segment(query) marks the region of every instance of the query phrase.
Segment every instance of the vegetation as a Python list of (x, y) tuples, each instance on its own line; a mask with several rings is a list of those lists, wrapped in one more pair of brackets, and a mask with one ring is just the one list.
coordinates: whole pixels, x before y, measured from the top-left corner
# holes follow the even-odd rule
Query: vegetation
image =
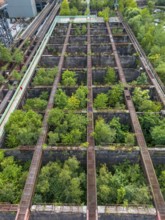
[(11, 148), (16, 147), (20, 145), (29, 145), (31, 146), (36, 144), (40, 131), (41, 126), (42, 124), (41, 115), (40, 115), (35, 112), (31, 110), (30, 110), (26, 112), (19, 110), (17, 110), (13, 113), (12, 113), (5, 127), (6, 141), (5, 139), (6, 146)]
[(21, 50), (17, 49), (16, 49), (13, 54), (13, 61), (17, 64), (21, 64), (23, 61), (23, 52)]
[(104, 81), (106, 84), (113, 85), (115, 82), (116, 84), (116, 76), (114, 68), (110, 67), (108, 67), (106, 73), (104, 80)]
[(46, 92), (42, 93), (40, 97), (38, 98), (31, 98), (27, 99), (25, 105), (24, 104), (23, 109), (27, 111), (30, 110), (36, 111), (40, 111), (40, 112), (45, 110), (47, 105), (48, 92), (47, 94), (47, 92), (45, 93)]
[(105, 123), (104, 119), (102, 118), (98, 118), (96, 121), (94, 135), (95, 140), (97, 145), (104, 145), (114, 143), (123, 143), (127, 144), (131, 146), (135, 144), (135, 141), (134, 134), (129, 132), (128, 127), (120, 123), (120, 119), (117, 117), (113, 117), (113, 118), (109, 123)]
[(103, 1), (95, 0), (91, 0), (90, 3), (91, 9), (94, 10), (101, 10), (107, 7), (111, 7), (112, 9), (114, 2), (110, 0), (101, 0)]
[(162, 193), (164, 198), (165, 198), (165, 165), (163, 164), (161, 165), (156, 166), (156, 172), (160, 186), (161, 190)]
[(27, 162), (24, 166), (24, 167), (20, 165), (15, 162), (13, 157), (12, 156), (8, 157), (5, 157), (3, 151), (0, 151), (0, 199), (1, 203), (5, 203), (5, 202), (9, 203), (18, 204), (20, 200), (24, 184), (26, 179), (27, 173), (25, 170), (27, 170)]
[(17, 71), (18, 70), (13, 70), (12, 74), (11, 75), (14, 80), (20, 81), (22, 77), (22, 74)]
[(49, 203), (64, 204), (66, 203), (80, 205), (85, 203), (86, 199), (85, 200), (86, 192), (85, 194), (86, 188), (86, 177), (85, 173), (80, 166), (80, 164), (76, 158), (72, 157), (67, 160), (63, 164), (59, 162), (49, 162), (46, 166), (42, 167), (41, 172), (39, 176), (38, 183), (37, 185), (33, 203), (35, 204), (38, 203)]
[(67, 86), (75, 86), (76, 84), (76, 80), (77, 82), (76, 77), (76, 73), (73, 71), (71, 71), (67, 70), (63, 72), (62, 77), (62, 85)]
[(86, 116), (81, 115), (79, 114), (75, 114), (72, 112), (64, 113), (64, 111), (60, 109), (56, 108), (55, 108), (50, 111), (49, 116), (48, 123), (51, 131), (48, 134), (48, 144), (51, 145), (56, 145), (60, 144), (69, 145), (78, 145), (85, 141), (86, 139), (86, 129), (87, 121)]
[(12, 61), (12, 57), (11, 52), (10, 50), (0, 43), (0, 62), (11, 62)]
[(150, 146), (161, 145), (165, 145), (165, 119), (159, 116), (159, 114), (147, 113), (142, 114), (144, 115), (139, 116), (140, 122), (142, 126), (143, 131), (145, 138), (149, 145)]
[(61, 89), (58, 89), (56, 94), (55, 97), (55, 106), (61, 109), (66, 109), (71, 110), (82, 109), (86, 107), (87, 99), (87, 95), (88, 91), (86, 86), (80, 86), (76, 91), (74, 94), (73, 92), (71, 97), (68, 97), (65, 92)]
[(70, 11), (69, 4), (68, 0), (63, 0), (61, 5), (60, 14), (62, 16), (63, 16), (66, 15), (64, 16), (70, 15)]
[(57, 67), (50, 69), (40, 68), (38, 69), (35, 77), (34, 76), (33, 86), (46, 85), (52, 85), (54, 81), (54, 79), (58, 72), (58, 68)]
[[(120, 9), (124, 14), (124, 15), (134, 32), (143, 49), (144, 49), (148, 57), (156, 69), (157, 72), (163, 82), (165, 83), (165, 55), (164, 57), (165, 51), (165, 45), (164, 24), (164, 17), (158, 14), (154, 15), (152, 14), (154, 7), (155, 1), (148, 1), (148, 8), (141, 9), (137, 8), (136, 2), (132, 0), (128, 0), (124, 1), (120, 0), (119, 5), (120, 5)], [(154, 21), (158, 16), (159, 24), (155, 26), (155, 21)], [(162, 4), (161, 0), (158, 2)]]
[(0, 75), (0, 85), (2, 85), (5, 81), (5, 79), (1, 73)]
[(103, 17), (104, 21), (107, 22), (109, 21), (110, 12), (110, 8), (108, 7), (104, 8), (101, 12), (100, 10), (98, 14), (99, 17)]
[(133, 99), (135, 106), (136, 107), (138, 111), (145, 112), (159, 112), (161, 110), (162, 106), (160, 102), (158, 102), (150, 100), (149, 90), (143, 90), (139, 87), (136, 87), (133, 92)]
[(146, 204), (151, 204), (151, 196), (148, 188), (146, 184), (144, 176), (140, 167), (138, 164), (130, 164), (126, 162), (119, 165), (117, 165), (113, 166), (111, 171), (109, 171), (106, 165), (102, 165), (98, 171), (97, 178), (98, 201), (99, 206), (100, 205), (111, 204), (122, 204), (126, 206), (129, 204), (137, 205), (141, 204), (145, 205)]
[(98, 94), (94, 100), (94, 107), (97, 109), (112, 108), (121, 109), (125, 109), (124, 101), (123, 90), (124, 88), (122, 84), (117, 84), (113, 86), (112, 87), (108, 92), (107, 94), (102, 93)]
[(142, 72), (144, 73), (141, 73), (141, 75), (137, 77), (137, 79), (136, 80), (131, 82), (132, 85), (147, 85), (148, 83), (148, 81), (146, 73)]

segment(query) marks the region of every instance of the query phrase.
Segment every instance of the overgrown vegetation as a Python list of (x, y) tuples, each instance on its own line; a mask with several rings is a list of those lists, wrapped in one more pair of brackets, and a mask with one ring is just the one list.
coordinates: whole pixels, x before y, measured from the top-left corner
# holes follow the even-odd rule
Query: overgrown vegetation
[(105, 145), (113, 143), (124, 143), (128, 145), (133, 146), (135, 143), (135, 138), (133, 133), (129, 132), (129, 127), (120, 123), (120, 119), (117, 117), (113, 117), (113, 119), (108, 123), (107, 124), (103, 118), (98, 118), (95, 123), (94, 137), (97, 145)]
[(27, 170), (28, 166), (28, 165), (26, 162), (23, 167), (17, 163), (16, 162), (12, 156), (8, 157), (5, 157), (3, 151), (0, 151), (0, 199), (1, 203), (9, 203), (18, 204), (20, 201), (21, 196), (24, 185), (26, 179), (27, 173), (25, 170)]
[(124, 97), (123, 92), (124, 88), (122, 84), (117, 84), (113, 86), (112, 87), (108, 92), (107, 94), (102, 93), (98, 94), (94, 100), (94, 107), (97, 109), (112, 108), (121, 109), (125, 109), (124, 101)]
[(62, 80), (61, 84), (65, 86), (75, 86), (77, 81), (76, 77), (76, 73), (74, 71), (66, 70), (62, 73)]
[[(124, 15), (135, 34), (142, 47), (145, 51), (152, 64), (153, 64), (156, 69), (157, 72), (163, 82), (165, 83), (165, 49), (164, 18), (162, 15), (160, 18), (159, 14), (153, 15), (153, 11), (154, 7), (156, 1), (148, 1), (148, 7), (147, 7), (143, 9), (138, 8), (134, 0), (127, 0), (125, 1), (121, 0), (119, 1), (120, 9), (124, 14)], [(155, 18), (156, 20), (158, 16), (158, 25), (155, 24)], [(159, 3), (163, 3), (160, 0)]]
[(86, 86), (80, 86), (76, 91), (75, 93), (72, 93), (71, 97), (68, 97), (65, 92), (61, 89), (58, 89), (55, 96), (55, 106), (61, 109), (64, 109), (73, 110), (86, 108), (87, 100), (87, 95), (88, 91)]
[(63, 0), (61, 5), (60, 14), (60, 15), (65, 16), (67, 16), (72, 15), (70, 16), (82, 15), (86, 9), (87, 6), (86, 1), (87, 0), (73, 0), (67, 1), (69, 0)]
[(145, 113), (139, 116), (139, 118), (140, 122), (142, 126), (143, 132), (146, 140), (148, 144), (148, 146), (163, 145), (165, 145), (165, 118), (160, 116), (159, 114), (147, 113)]
[(20, 64), (23, 60), (23, 52), (21, 50), (17, 49), (16, 49), (13, 51), (10, 50), (0, 43), (0, 62), (3, 63), (9, 63), (13, 62), (17, 64)]
[(106, 84), (113, 85), (115, 82), (116, 84), (116, 80), (117, 81), (115, 72), (114, 68), (110, 67), (108, 67), (106, 73), (105, 78), (104, 76), (104, 81)]
[(126, 206), (129, 204), (137, 205), (141, 204), (145, 205), (146, 204), (151, 204), (151, 196), (148, 188), (146, 184), (144, 176), (140, 167), (138, 164), (132, 165), (134, 164), (128, 164), (130, 163), (126, 162), (119, 165), (114, 165), (110, 171), (105, 164), (101, 166), (99, 170), (98, 169), (97, 180), (98, 200), (98, 204), (100, 205), (111, 204), (124, 204), (122, 205)]
[(49, 162), (46, 166), (42, 167), (41, 172), (39, 176), (33, 203), (35, 204), (38, 203), (52, 203), (59, 204), (59, 205), (68, 203), (71, 204), (81, 205), (85, 203), (86, 201), (86, 175), (84, 171), (80, 166), (79, 162), (75, 157), (71, 157), (62, 164), (61, 162)]
[(138, 76), (136, 80), (133, 81), (129, 84), (134, 85), (145, 85), (149, 84), (148, 81), (148, 79), (146, 73), (142, 72), (144, 73), (142, 73)]
[(155, 170), (157, 175), (161, 190), (162, 193), (165, 200), (165, 165), (163, 164), (161, 165), (156, 166), (156, 169)]
[(12, 113), (6, 125), (5, 126), (5, 132), (6, 136), (5, 141), (6, 146), (10, 148), (16, 147), (22, 145), (27, 145), (31, 146), (36, 144), (40, 131), (40, 130), (42, 123), (42, 119), (41, 115), (37, 114), (37, 113), (31, 110), (30, 110), (26, 112), (19, 110), (17, 110), (13, 113)]
[(55, 68), (49, 69), (43, 68), (39, 68), (37, 71), (36, 76), (35, 76), (32, 84), (34, 85), (32, 86), (46, 85), (44, 86), (48, 85), (52, 85), (54, 81), (55, 77), (56, 76), (58, 72), (58, 68), (56, 66)]
[(149, 90), (147, 89), (143, 90), (139, 87), (136, 87), (133, 92), (133, 98), (132, 96), (136, 109), (141, 112), (159, 112), (161, 110), (162, 106), (160, 102), (150, 100)]
[(79, 114), (75, 114), (72, 112), (64, 113), (64, 111), (60, 109), (56, 108), (55, 108), (50, 111), (49, 116), (48, 122), (50, 129), (48, 130), (50, 130), (48, 134), (48, 144), (54, 146), (52, 145), (57, 145), (61, 144), (66, 145), (79, 145), (84, 142), (86, 141), (86, 132), (87, 120), (86, 116)]
[(30, 110), (36, 111), (40, 111), (40, 112), (45, 110), (47, 105), (48, 93), (46, 92), (41, 92), (43, 93), (39, 96), (41, 97), (35, 98), (31, 98), (27, 99), (25, 105), (24, 104), (23, 109), (27, 111)]

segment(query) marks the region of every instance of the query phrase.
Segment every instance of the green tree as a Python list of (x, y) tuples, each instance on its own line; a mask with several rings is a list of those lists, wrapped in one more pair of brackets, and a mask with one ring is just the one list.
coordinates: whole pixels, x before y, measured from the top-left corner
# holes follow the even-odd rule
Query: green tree
[(62, 89), (58, 89), (55, 96), (55, 106), (56, 106), (61, 109), (65, 108), (67, 106), (68, 100), (68, 96), (66, 94)]
[(32, 145), (36, 144), (40, 132), (41, 124), (42, 126), (41, 116), (35, 112), (31, 110), (30, 110), (26, 112), (19, 110), (17, 110), (13, 113), (12, 113), (5, 127), (6, 140), (5, 142), (7, 147), (16, 147), (20, 145)]
[(19, 203), (21, 196), (22, 191), (27, 175), (27, 173), (24, 168), (20, 165), (16, 163), (16, 162), (12, 156), (8, 157), (5, 157), (3, 151), (0, 151), (0, 201), (3, 203), (11, 203), (15, 204)]
[(124, 88), (122, 84), (117, 84), (113, 86), (111, 90), (109, 90), (108, 94), (108, 98), (109, 98), (108, 102), (110, 106), (115, 107), (119, 102), (119, 104), (123, 102), (123, 92)]
[(1, 73), (0, 75), (0, 85), (2, 85), (5, 81), (5, 79)]
[(40, 98), (30, 98), (32, 99), (27, 99), (25, 104), (23, 108), (24, 110), (29, 111), (27, 110), (39, 111), (43, 111), (45, 110), (47, 105), (47, 101)]
[(99, 118), (96, 122), (94, 133), (95, 140), (97, 145), (104, 144), (109, 144), (114, 142), (115, 141), (116, 131), (114, 129), (110, 128), (108, 124), (106, 124), (103, 118)]
[(17, 48), (14, 52), (12, 58), (13, 56), (13, 61), (18, 64), (21, 64), (23, 61), (24, 57), (23, 56), (23, 52), (18, 49)]
[(75, 86), (76, 84), (76, 73), (72, 71), (67, 70), (63, 72), (62, 77), (62, 84), (65, 86)]
[[(151, 134), (153, 141), (155, 145), (165, 145), (165, 126), (163, 122), (160, 126), (156, 126), (152, 129)], [(165, 120), (164, 121), (165, 123)]]
[(46, 85), (52, 85), (56, 76), (58, 72), (58, 68), (56, 67), (54, 68), (48, 69), (44, 68), (40, 68), (38, 69), (33, 81), (33, 86)]
[(12, 73), (12, 78), (15, 80), (20, 81), (22, 77), (21, 73), (17, 72), (19, 71), (13, 70)]
[(87, 98), (88, 90), (86, 86), (81, 86), (76, 90), (75, 95), (75, 97), (80, 101), (79, 108), (81, 108), (82, 109), (86, 107), (87, 102)]
[(97, 109), (102, 109), (107, 108), (108, 98), (107, 94), (101, 93), (99, 94), (98, 94), (94, 100), (94, 107)]
[(110, 84), (110, 85), (115, 83), (116, 81), (116, 76), (114, 68), (110, 67), (108, 67), (107, 70), (104, 80), (106, 84)]
[(63, 0), (61, 5), (60, 14), (62, 16), (66, 15), (70, 15), (70, 11), (69, 4), (68, 0)]
[(3, 62), (11, 62), (12, 60), (11, 51), (10, 50), (0, 43), (0, 61)]
[(39, 201), (43, 203), (50, 202), (58, 204), (62, 204), (67, 203), (71, 204), (72, 203), (79, 205), (85, 203), (85, 195), (86, 181), (86, 177), (85, 172), (81, 169), (79, 161), (74, 157), (67, 159), (63, 164), (59, 162), (49, 162), (46, 166), (42, 167), (41, 172), (39, 176), (39, 180), (36, 189), (36, 193), (34, 198), (34, 202), (38, 202)]

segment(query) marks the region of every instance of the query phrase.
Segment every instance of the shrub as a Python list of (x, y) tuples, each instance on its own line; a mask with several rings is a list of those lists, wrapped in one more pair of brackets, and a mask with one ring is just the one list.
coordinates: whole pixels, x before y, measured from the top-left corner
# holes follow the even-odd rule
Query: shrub
[(107, 94), (101, 93), (99, 94), (98, 94), (94, 100), (94, 107), (97, 109), (103, 109), (107, 107), (108, 99), (108, 98)]
[(51, 69), (39, 68), (38, 70), (35, 77), (34, 78), (33, 82), (33, 86), (44, 85), (52, 85), (54, 81), (55, 77), (56, 76), (58, 72), (58, 68), (56, 67)]
[(17, 110), (13, 113), (12, 113), (5, 127), (6, 139), (5, 144), (6, 142), (7, 147), (16, 147), (20, 145), (32, 145), (36, 144), (40, 132), (41, 124), (42, 126), (41, 116), (35, 112), (31, 110), (30, 110), (26, 112), (19, 110)]
[(75, 86), (76, 84), (76, 73), (72, 71), (67, 70), (63, 72), (62, 77), (62, 85), (67, 86)]
[(110, 67), (108, 67), (107, 70), (104, 80), (106, 84), (110, 84), (110, 85), (115, 83), (116, 81), (116, 76), (114, 68)]

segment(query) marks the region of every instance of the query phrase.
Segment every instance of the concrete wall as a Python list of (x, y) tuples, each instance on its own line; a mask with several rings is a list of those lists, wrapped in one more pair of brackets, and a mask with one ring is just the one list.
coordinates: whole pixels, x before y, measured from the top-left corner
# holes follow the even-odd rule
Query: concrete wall
[(7, 10), (10, 18), (21, 18), (32, 17), (36, 16), (37, 13), (35, 0), (8, 0), (8, 3)]

